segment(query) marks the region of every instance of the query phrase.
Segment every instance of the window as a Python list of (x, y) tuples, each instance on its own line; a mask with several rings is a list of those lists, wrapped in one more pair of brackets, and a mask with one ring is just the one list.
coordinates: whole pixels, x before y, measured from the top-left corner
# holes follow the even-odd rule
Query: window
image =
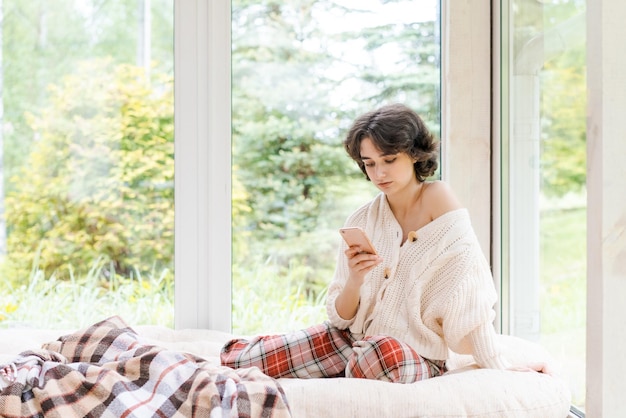
[[(176, 68), (175, 86), (176, 176), (176, 234), (175, 238), (176, 292), (176, 328), (207, 328), (231, 332), (231, 214), (231, 46), (232, 16), (230, 2), (211, 2), (175, 0), (175, 46)], [(442, 137), (446, 138), (442, 155), (442, 178), (448, 180), (469, 208), (475, 228), (486, 254), (490, 253), (491, 216), (490, 209), (490, 139), (491, 103), (490, 82), (491, 57), (490, 2), (475, 4), (445, 1), (440, 8), (442, 48), (441, 77), (447, 81), (441, 85), (442, 103), (446, 103), (446, 110), (441, 112)]]
[(2, 4), (2, 45), (3, 107), (1, 139), (3, 144), (2, 197), (4, 208), (0, 238), (2, 278), (0, 297), (0, 325), (60, 328), (78, 327), (117, 313), (130, 323), (173, 324), (174, 169), (173, 114), (173, 8), (170, 0), (84, 1), (33, 1), (5, 0)]
[(575, 405), (584, 406), (585, 394), (585, 345), (586, 335), (586, 154), (585, 1), (535, 1), (513, 0), (502, 3), (502, 165), (503, 277), (509, 288), (510, 333), (532, 340), (538, 341), (555, 356), (563, 373), (569, 380)]
[(344, 152), (341, 142), (353, 118), (384, 103), (399, 101), (408, 104), (418, 111), (435, 134), (440, 135), (440, 42), (439, 1), (308, 1), (254, 2), (233, 0), (232, 5), (232, 87), (233, 161), (232, 182), (233, 216), (232, 313), (233, 331), (240, 334), (297, 329), (323, 321), (326, 317), (324, 292), (333, 275), (340, 237), (338, 230), (350, 213), (378, 193)]

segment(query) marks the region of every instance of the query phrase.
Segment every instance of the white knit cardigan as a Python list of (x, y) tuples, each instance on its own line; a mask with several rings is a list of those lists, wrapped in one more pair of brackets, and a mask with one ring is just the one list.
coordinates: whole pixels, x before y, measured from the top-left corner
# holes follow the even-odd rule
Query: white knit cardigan
[(346, 248), (345, 244), (340, 248), (335, 276), (329, 288), (327, 300), (327, 310), (330, 322), (340, 329), (349, 329), (357, 339), (367, 335), (382, 335), (394, 337), (410, 345), (420, 355), (432, 360), (443, 360), (449, 358), (449, 349), (461, 354), (472, 354), (480, 367), (502, 369), (510, 366), (502, 357), (496, 343), (493, 321), (495, 316), (494, 305), (497, 300), (492, 274), (471, 225), (469, 214), (465, 208), (448, 212), (416, 231), (416, 240), (402, 243), (402, 231), (389, 206), (385, 194), (381, 194), (355, 212), (346, 221), (346, 226), (359, 226), (367, 232), (383, 261), (380, 265), (370, 272), (360, 290), (360, 304), (355, 316), (348, 320), (342, 319), (336, 311), (335, 300), (343, 288), (348, 275), (347, 259), (343, 253)]

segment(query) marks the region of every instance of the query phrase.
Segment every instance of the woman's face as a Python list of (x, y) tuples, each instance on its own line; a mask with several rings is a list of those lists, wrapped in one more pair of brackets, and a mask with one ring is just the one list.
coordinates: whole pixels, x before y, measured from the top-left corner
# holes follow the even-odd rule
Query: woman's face
[(366, 170), (368, 176), (378, 189), (388, 195), (402, 191), (409, 185), (413, 185), (418, 182), (414, 173), (414, 161), (405, 153), (391, 154), (383, 154), (381, 150), (377, 148), (369, 137), (365, 137), (361, 142), (360, 147), (360, 155)]

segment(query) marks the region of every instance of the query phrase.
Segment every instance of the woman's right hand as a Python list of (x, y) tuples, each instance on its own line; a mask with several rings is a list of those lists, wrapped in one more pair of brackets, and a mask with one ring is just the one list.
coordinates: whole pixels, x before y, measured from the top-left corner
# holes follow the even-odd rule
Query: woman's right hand
[(359, 287), (363, 284), (366, 274), (382, 262), (382, 258), (375, 254), (363, 253), (359, 247), (353, 246), (345, 250), (345, 254), (348, 260), (348, 266), (350, 271), (348, 280)]

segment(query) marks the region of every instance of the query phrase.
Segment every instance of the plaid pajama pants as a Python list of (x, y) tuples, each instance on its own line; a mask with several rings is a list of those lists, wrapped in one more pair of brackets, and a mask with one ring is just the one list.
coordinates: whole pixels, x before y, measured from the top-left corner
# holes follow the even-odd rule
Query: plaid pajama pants
[(421, 357), (409, 346), (392, 337), (378, 336), (368, 336), (361, 340), (355, 340), (349, 331), (339, 329), (327, 322), (288, 334), (264, 336), (258, 336), (251, 339), (232, 339), (222, 348), (220, 356), (222, 365), (233, 368), (258, 367), (267, 375), (276, 378), (284, 377), (305, 378), (338, 377), (365, 378), (400, 383), (410, 383), (441, 375), (446, 371), (445, 361), (434, 361)]

